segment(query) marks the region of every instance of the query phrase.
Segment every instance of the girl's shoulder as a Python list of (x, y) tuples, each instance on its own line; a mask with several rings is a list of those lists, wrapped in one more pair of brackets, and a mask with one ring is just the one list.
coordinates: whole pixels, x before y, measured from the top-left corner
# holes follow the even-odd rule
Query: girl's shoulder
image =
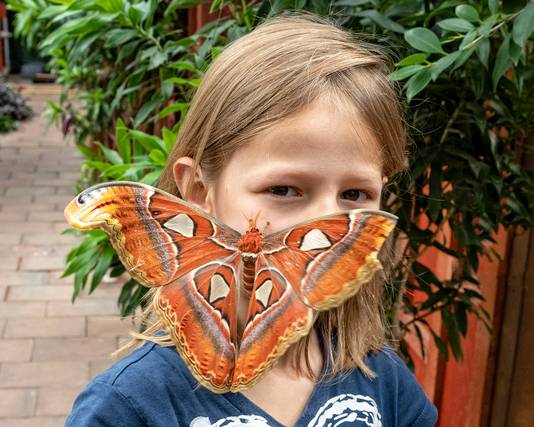
[(143, 345), (116, 362), (108, 369), (95, 377), (93, 380), (113, 386), (119, 389), (125, 388), (130, 390), (137, 385), (150, 385), (154, 387), (162, 386), (163, 380), (168, 381), (168, 376), (172, 374), (177, 383), (183, 382), (184, 387), (192, 387), (184, 374), (185, 367), (174, 347), (167, 347), (161, 346), (152, 342), (146, 341)]
[[(163, 347), (151, 342), (146, 342), (143, 346), (135, 350), (92, 379), (76, 399), (73, 405), (72, 411), (66, 423), (67, 427), (71, 426), (100, 425), (96, 420), (102, 420), (102, 425), (126, 426), (130, 427), (152, 425), (151, 419), (155, 416), (154, 411), (170, 411), (167, 402), (188, 394), (195, 387), (184, 371), (186, 369), (174, 347)], [(174, 425), (180, 425), (177, 421)]]
[(336, 397), (328, 401), (332, 407), (343, 405), (354, 408), (359, 408), (366, 413), (373, 414), (374, 423), (368, 425), (386, 425), (430, 427), (435, 425), (438, 415), (436, 408), (418, 383), (415, 376), (400, 356), (389, 345), (377, 352), (370, 352), (366, 355), (365, 364), (374, 372), (375, 376), (371, 378), (365, 375), (360, 369), (356, 369), (332, 382), (326, 380), (325, 387), (325, 395)]
[(410, 379), (414, 376), (404, 361), (392, 347), (385, 345), (380, 351), (367, 353), (365, 361), (367, 365), (380, 377), (385, 380), (405, 380), (406, 378)]

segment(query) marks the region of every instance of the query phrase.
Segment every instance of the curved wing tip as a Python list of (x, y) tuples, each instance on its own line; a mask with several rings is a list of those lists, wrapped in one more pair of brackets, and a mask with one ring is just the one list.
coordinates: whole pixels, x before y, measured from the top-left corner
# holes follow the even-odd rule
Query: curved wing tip
[(360, 209), (353, 209), (352, 211), (356, 213), (368, 214), (379, 215), (386, 218), (391, 220), (395, 223), (398, 221), (399, 217), (391, 213), (386, 211), (373, 209), (362, 208)]

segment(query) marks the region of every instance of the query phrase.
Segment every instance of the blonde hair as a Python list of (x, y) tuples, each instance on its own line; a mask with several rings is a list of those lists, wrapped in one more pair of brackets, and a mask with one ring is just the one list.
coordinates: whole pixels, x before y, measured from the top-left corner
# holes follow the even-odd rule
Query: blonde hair
[[(159, 188), (180, 197), (173, 174), (173, 165), (179, 157), (188, 156), (194, 159), (193, 169), (200, 167), (207, 181), (216, 181), (230, 156), (243, 145), (272, 126), (298, 112), (325, 94), (332, 102), (348, 106), (371, 131), (378, 141), (381, 154), (383, 176), (390, 177), (403, 169), (406, 161), (405, 147), (406, 139), (404, 122), (395, 87), (387, 78), (390, 65), (387, 57), (378, 47), (360, 40), (352, 33), (337, 26), (331, 19), (304, 12), (299, 12), (269, 18), (248, 34), (231, 43), (211, 64), (194, 96), (160, 180)], [(332, 376), (358, 367), (369, 377), (376, 375), (365, 365), (364, 358), (368, 352), (381, 350), (386, 342), (382, 296), (383, 278), (376, 274), (357, 294), (338, 307), (318, 314), (314, 325), (323, 339)], [(120, 354), (132, 348), (144, 340), (154, 341), (162, 345), (173, 345), (169, 335), (155, 337), (150, 334), (164, 326), (158, 319), (142, 334), (131, 333), (135, 339), (115, 353)], [(293, 346), (295, 366), (298, 372), (313, 376), (307, 350), (309, 342), (309, 335)], [(154, 298), (155, 290), (149, 290), (147, 298)], [(305, 358), (306, 370), (300, 364), (302, 354)], [(153, 309), (151, 304), (145, 314), (150, 315)]]

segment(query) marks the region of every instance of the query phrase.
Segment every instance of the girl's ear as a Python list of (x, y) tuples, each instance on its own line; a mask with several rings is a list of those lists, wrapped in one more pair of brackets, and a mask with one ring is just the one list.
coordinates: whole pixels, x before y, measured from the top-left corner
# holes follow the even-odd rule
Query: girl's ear
[[(177, 159), (173, 166), (173, 173), (176, 184), (182, 198), (195, 205), (201, 209), (211, 214), (211, 204), (208, 197), (208, 185), (203, 176), (201, 168), (199, 166), (193, 173), (193, 168), (194, 160), (190, 157), (182, 157)], [(188, 187), (191, 179), (193, 181), (191, 189), (188, 193)]]

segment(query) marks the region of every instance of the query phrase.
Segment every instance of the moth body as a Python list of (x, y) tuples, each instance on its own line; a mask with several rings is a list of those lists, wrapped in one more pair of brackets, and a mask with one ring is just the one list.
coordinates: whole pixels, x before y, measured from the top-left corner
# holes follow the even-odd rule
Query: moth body
[(250, 226), (249, 228), (238, 242), (237, 246), (239, 251), (240, 251), (243, 262), (243, 273), (242, 278), (244, 287), (247, 291), (251, 291), (253, 288), (255, 276), (255, 265), (258, 254), (263, 248), (264, 243), (263, 240), (263, 234), (255, 226), (254, 221), (250, 221)]
[(238, 242), (237, 246), (239, 250), (243, 255), (248, 253), (252, 254), (256, 254), (260, 252), (263, 248), (264, 243), (262, 233), (255, 227), (251, 227), (242, 237)]

